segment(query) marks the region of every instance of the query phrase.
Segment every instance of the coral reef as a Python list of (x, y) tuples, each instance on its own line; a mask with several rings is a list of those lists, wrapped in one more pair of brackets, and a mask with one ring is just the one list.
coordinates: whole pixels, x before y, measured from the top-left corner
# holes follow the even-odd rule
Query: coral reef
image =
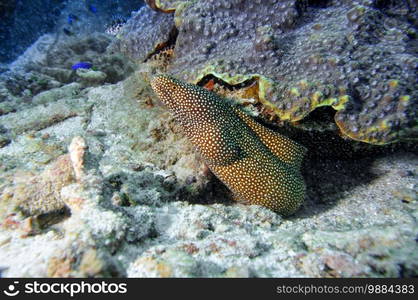
[(172, 15), (158, 13), (145, 6), (132, 16), (124, 26), (119, 36), (119, 40), (114, 43), (113, 47), (117, 49), (134, 60), (142, 62), (151, 56), (155, 52), (164, 48), (173, 37), (174, 22)]
[[(133, 71), (134, 66), (129, 60), (119, 53), (113, 53), (107, 48), (112, 40), (108, 35), (96, 33), (88, 36), (68, 37), (57, 34), (50, 34), (42, 36), (15, 61), (9, 66), (8, 70), (0, 75), (0, 115), (16, 111), (42, 103), (53, 102), (58, 99), (62, 99), (64, 94), (69, 98), (78, 98), (82, 96), (84, 88), (106, 83), (115, 83), (125, 78)], [(93, 67), (89, 70), (82, 69), (72, 70), (72, 66), (79, 61), (89, 61)]]
[[(335, 122), (341, 134), (355, 140), (376, 144), (383, 144), (417, 138), (416, 116), (417, 94), (415, 70), (418, 64), (416, 53), (416, 26), (410, 24), (417, 6), (413, 3), (384, 1), (364, 1), (360, 2), (340, 1), (333, 2), (297, 1), (272, 1), (262, 2), (244, 0), (230, 1), (190, 1), (176, 10), (175, 21), (178, 31), (172, 62), (168, 67), (170, 73), (189, 82), (200, 83), (211, 76), (230, 86), (251, 85), (247, 96), (256, 100), (251, 106), (268, 120), (297, 122), (305, 118), (318, 107), (329, 106), (336, 111)], [(134, 38), (128, 35), (122, 36), (123, 43), (131, 45), (129, 51), (139, 57), (135, 49), (141, 50), (142, 55), (152, 53), (152, 46), (145, 51), (140, 48), (146, 38), (145, 33)], [(172, 29), (169, 25), (164, 34), (158, 32), (155, 41), (168, 41), (167, 35)], [(170, 19), (171, 15), (160, 14), (159, 18)]]
[(74, 181), (73, 170), (68, 155), (61, 156), (47, 168), (43, 172), (38, 175), (22, 173), (24, 174), (17, 173), (10, 188), (4, 189), (2, 196), (3, 208), (6, 207), (6, 202), (11, 202), (9, 211), (2, 213), (3, 217), (8, 213), (12, 213), (15, 208), (23, 211), (25, 215), (39, 215), (62, 210), (64, 209), (64, 204), (61, 200), (59, 195), (62, 187)]
[[(139, 71), (119, 83), (90, 88), (72, 108), (74, 116), (56, 123), (43, 121), (50, 114), (38, 115), (39, 122), (46, 125), (32, 129), (31, 138), (25, 130), (9, 127), (11, 142), (0, 149), (1, 169), (1, 208), (3, 215), (0, 228), (0, 266), (5, 277), (19, 276), (96, 277), (107, 276), (126, 277), (225, 277), (376, 276), (381, 277), (416, 276), (417, 201), (405, 201), (396, 195), (405, 190), (416, 191), (416, 156), (404, 153), (376, 158), (366, 158), (347, 161), (325, 158), (304, 163), (304, 176), (307, 180), (307, 200), (293, 217), (285, 219), (265, 208), (254, 205), (227, 204), (228, 193), (220, 193), (221, 186), (206, 176), (200, 159), (165, 108), (161, 107)], [(60, 206), (51, 206), (42, 211), (22, 212), (14, 202), (2, 200), (16, 187), (12, 182), (25, 174), (36, 180), (37, 194), (47, 191), (40, 184), (47, 184), (53, 192), (50, 199)], [(20, 109), (0, 118), (28, 119), (21, 115), (46, 104), (39, 104), (32, 108)], [(72, 214), (54, 214), (55, 208), (63, 206)], [(51, 147), (49, 161), (41, 163), (37, 162)], [(65, 96), (48, 104), (65, 103)], [(59, 168), (61, 176), (52, 176), (51, 172)], [(27, 185), (22, 191), (32, 188)]]
[(76, 72), (77, 76), (81, 79), (81, 82), (87, 86), (100, 85), (104, 83), (107, 76), (107, 74), (103, 72), (99, 71), (90, 70), (82, 69), (78, 69)]
[[(409, 139), (415, 132), (411, 124), (416, 98), (416, 82), (411, 79), (411, 71), (416, 61), (416, 5), (415, 1), (345, 0), (315, 1), (220, 1), (160, 1), (151, 1), (162, 8), (176, 9), (174, 13), (155, 12), (147, 8), (133, 14), (128, 28), (115, 37), (99, 33), (83, 34), (83, 26), (97, 17), (78, 1), (66, 1), (74, 11), (65, 10), (64, 14), (83, 9), (87, 18), (74, 25), (74, 36), (62, 32), (64, 24), (58, 24), (59, 32), (43, 35), (14, 62), (0, 67), (0, 268), (2, 277), (392, 277), (418, 277), (417, 221), (418, 217), (417, 156), (401, 143), (385, 146), (370, 146), (370, 151), (359, 154), (352, 150), (367, 143), (352, 141), (357, 139), (377, 144)], [(150, 87), (149, 79), (154, 73), (167, 71), (232, 99), (222, 99), (257, 118), (257, 124), (284, 134), (310, 148), (301, 169), (306, 185), (305, 201), (294, 215), (285, 218), (264, 207), (233, 202), (227, 189), (206, 167), (204, 161)], [(86, 71), (102, 77), (103, 81), (84, 81), (71, 66), (80, 62), (90, 63), (92, 67)], [(374, 123), (362, 123), (365, 119), (381, 111), (386, 113), (377, 120), (400, 120), (401, 129), (388, 124), (374, 132)], [(118, 45), (127, 45), (122, 51), (136, 60), (136, 65), (118, 52)], [(271, 57), (262, 54), (279, 53), (277, 66)], [(164, 21), (151, 30), (150, 19)], [(365, 88), (380, 96), (371, 101)], [(208, 40), (218, 42), (200, 53)], [(270, 13), (265, 7), (274, 2), (278, 7)], [(218, 38), (236, 28), (235, 35)], [(107, 22), (102, 15), (96, 26)], [(248, 9), (252, 2), (257, 16)], [(307, 102), (311, 107), (296, 109)], [(357, 134), (353, 134), (353, 126), (358, 126)], [(345, 139), (335, 135), (340, 130)], [(340, 155), (330, 155), (330, 148)]]

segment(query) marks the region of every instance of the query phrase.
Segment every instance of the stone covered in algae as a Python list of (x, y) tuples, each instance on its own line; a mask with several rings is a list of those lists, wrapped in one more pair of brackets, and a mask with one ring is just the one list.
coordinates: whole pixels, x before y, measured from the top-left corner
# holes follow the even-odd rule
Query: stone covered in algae
[(80, 35), (76, 37), (50, 33), (42, 36), (15, 61), (9, 65), (7, 70), (0, 75), (0, 116), (4, 115), (43, 103), (54, 102), (58, 99), (62, 99), (64, 95), (69, 98), (77, 98), (82, 90), (77, 81), (83, 81), (84, 87), (97, 84), (97, 80), (82, 80), (71, 67), (78, 62), (90, 62), (95, 72), (101, 72), (98, 80), (107, 83), (115, 83), (127, 77), (133, 70), (133, 63), (119, 53), (113, 53), (107, 49), (111, 41), (110, 37), (102, 33), (94, 33), (87, 35)]
[(2, 206), (0, 211), (3, 217), (18, 210), (22, 211), (26, 215), (32, 216), (61, 211), (64, 209), (65, 205), (60, 196), (61, 189), (74, 181), (74, 174), (69, 155), (62, 155), (42, 172), (38, 174), (18, 172), (14, 178), (13, 185), (5, 188), (1, 195)]

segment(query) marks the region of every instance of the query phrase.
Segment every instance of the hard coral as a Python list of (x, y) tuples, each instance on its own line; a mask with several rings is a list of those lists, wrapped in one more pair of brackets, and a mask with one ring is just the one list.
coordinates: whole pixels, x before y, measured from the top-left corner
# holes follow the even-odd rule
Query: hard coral
[(258, 100), (266, 110), (268, 118), (295, 122), (303, 119), (318, 106), (332, 106), (337, 112), (335, 122), (343, 134), (353, 139), (376, 144), (383, 144), (416, 137), (415, 127), (417, 94), (415, 69), (418, 61), (411, 44), (411, 33), (416, 31), (403, 17), (395, 15), (388, 16), (378, 9), (378, 4), (372, 1), (362, 1), (362, 5), (345, 1), (322, 6), (314, 5), (315, 1), (249, 1), (245, 0), (227, 1), (218, 0), (209, 2), (198, 0), (176, 13), (180, 25), (173, 60), (168, 72), (195, 84), (208, 76), (214, 76), (232, 86), (253, 79), (258, 81)]
[(174, 27), (174, 20), (172, 15), (158, 13), (145, 6), (144, 6), (125, 24), (120, 36), (120, 40), (115, 42), (114, 48), (115, 46), (123, 53), (133, 59), (142, 62), (158, 49), (164, 48), (170, 39), (170, 36)]
[(151, 1), (156, 8), (175, 10), (175, 15), (157, 13), (146, 7), (142, 9), (128, 23), (118, 43), (122, 52), (141, 62), (147, 61), (153, 70), (167, 72), (181, 79), (201, 85), (217, 83), (234, 90), (234, 94), (248, 99), (239, 103), (246, 103), (247, 107), (270, 122), (279, 123), (286, 121), (305, 130), (307, 124), (300, 125), (316, 108), (329, 106), (334, 118), (331, 127), (341, 135), (359, 141), (374, 144), (383, 144), (417, 138), (416, 115), (416, 104), (418, 93), (414, 71), (418, 64), (415, 45), (416, 29), (412, 20), (417, 6), (409, 1), (378, 1), (364, 0), (355, 2), (343, 0), (323, 1), (270, 0), (266, 1), (235, 0), (231, 1), (218, 0), (208, 1), (185, 1)]

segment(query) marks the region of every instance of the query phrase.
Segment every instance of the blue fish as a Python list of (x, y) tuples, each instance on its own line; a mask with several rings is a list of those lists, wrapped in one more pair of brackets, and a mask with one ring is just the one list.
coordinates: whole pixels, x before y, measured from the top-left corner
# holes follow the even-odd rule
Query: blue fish
[(82, 69), (80, 68), (85, 69), (90, 69), (92, 66), (92, 64), (88, 62), (79, 62), (75, 64), (71, 67), (73, 70)]
[(88, 6), (89, 10), (93, 13), (97, 13), (97, 9), (94, 5), (90, 4)]
[(76, 20), (78, 20), (78, 17), (73, 14), (69, 14), (67, 18), (67, 21), (69, 25), (73, 25), (71, 24)]

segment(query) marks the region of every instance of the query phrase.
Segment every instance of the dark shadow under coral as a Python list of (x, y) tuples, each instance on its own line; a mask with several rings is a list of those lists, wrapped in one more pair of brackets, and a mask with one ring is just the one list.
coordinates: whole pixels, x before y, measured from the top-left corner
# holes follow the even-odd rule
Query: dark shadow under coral
[[(331, 208), (344, 198), (345, 193), (361, 185), (369, 183), (379, 177), (379, 174), (373, 173), (371, 168), (376, 157), (366, 157), (354, 159), (341, 159), (321, 157), (314, 154), (307, 156), (302, 166), (302, 172), (307, 188), (305, 201), (301, 208), (293, 215), (288, 218), (307, 218), (327, 210)], [(210, 181), (200, 193), (198, 197), (194, 197), (187, 202), (197, 204), (209, 204), (218, 203), (226, 205), (233, 205), (236, 203), (231, 193), (222, 182), (212, 174)]]
[[(307, 218), (330, 209), (345, 197), (347, 193), (359, 186), (368, 184), (382, 175), (371, 169), (376, 159), (391, 155), (398, 152), (414, 152), (414, 143), (399, 143), (382, 146), (372, 145), (343, 138), (339, 135), (337, 130), (309, 131), (289, 127), (275, 128), (260, 121), (264, 125), (284, 134), (307, 147), (308, 151), (301, 168), (307, 189), (305, 201), (300, 210), (290, 218)], [(190, 202), (204, 204), (220, 203), (230, 205), (235, 203), (231, 192), (211, 173), (211, 179), (199, 196)], [(322, 119), (318, 122), (333, 120), (332, 110), (329, 115), (321, 111)]]
[(208, 182), (198, 191), (197, 195), (185, 194), (183, 195), (182, 199), (192, 204), (197, 204), (208, 205), (217, 203), (227, 205), (231, 205), (235, 203), (232, 193), (213, 173), (209, 172), (208, 177)]
[(379, 175), (372, 172), (371, 168), (375, 159), (368, 157), (352, 160), (342, 160), (322, 158), (317, 157), (310, 160), (308, 158), (303, 164), (302, 172), (307, 188), (305, 201), (301, 209), (291, 218), (307, 218), (331, 208), (344, 198), (345, 194), (356, 187), (362, 185), (367, 184), (379, 177)]
[(414, 143), (406, 142), (383, 145), (374, 145), (342, 137), (334, 123), (335, 110), (330, 107), (321, 107), (311, 112), (299, 125), (304, 129), (298, 129), (289, 125), (277, 129), (277, 130), (307, 147), (308, 151), (302, 166), (302, 173), (306, 183), (307, 189), (305, 201), (302, 207), (292, 218), (301, 218), (310, 217), (332, 207), (345, 197), (345, 194), (358, 186), (367, 184), (378, 178), (382, 174), (377, 174), (372, 171), (373, 164), (376, 159), (390, 155), (397, 152), (414, 152)]

